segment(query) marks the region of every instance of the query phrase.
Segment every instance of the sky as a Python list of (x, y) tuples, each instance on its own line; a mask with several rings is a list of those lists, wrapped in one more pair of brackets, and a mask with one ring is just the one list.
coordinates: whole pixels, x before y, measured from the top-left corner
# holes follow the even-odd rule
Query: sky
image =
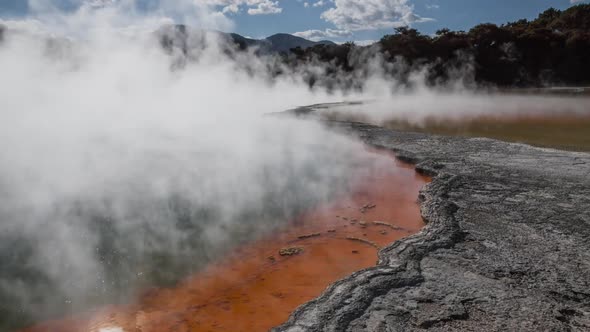
[(0, 0), (0, 18), (5, 19), (27, 16), (33, 17), (39, 14), (38, 8), (50, 3), (61, 10), (74, 10), (82, 4), (99, 7), (120, 1), (135, 2), (140, 11), (147, 12), (159, 11), (162, 7), (185, 6), (187, 2), (193, 2), (216, 15), (227, 17), (234, 24), (220, 28), (254, 38), (263, 38), (276, 33), (290, 33), (313, 40), (330, 39), (338, 42), (353, 41), (361, 43), (376, 40), (392, 32), (395, 27), (405, 25), (413, 27), (426, 34), (433, 34), (437, 29), (467, 30), (476, 24), (489, 22), (499, 24), (524, 18), (533, 19), (541, 12), (550, 7), (565, 9), (576, 4), (590, 2), (586, 0), (388, 0), (27, 0)]

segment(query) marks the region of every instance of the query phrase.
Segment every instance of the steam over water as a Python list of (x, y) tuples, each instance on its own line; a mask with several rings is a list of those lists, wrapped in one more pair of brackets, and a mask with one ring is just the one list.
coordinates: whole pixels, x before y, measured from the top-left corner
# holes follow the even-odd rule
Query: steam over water
[(0, 330), (21, 326), (36, 320), (84, 310), (100, 303), (126, 301), (141, 287), (173, 283), (243, 242), (259, 237), (301, 212), (341, 191), (357, 158), (362, 158), (362, 146), (348, 139), (326, 131), (318, 125), (263, 115), (297, 106), (337, 98), (311, 92), (293, 77), (273, 81), (236, 69), (239, 61), (250, 61), (251, 69), (258, 65), (254, 58), (229, 60), (214, 37), (204, 36), (206, 44), (187, 56), (178, 48), (163, 49), (155, 30), (162, 22), (161, 17), (126, 22), (116, 11), (82, 11), (63, 16), (43, 16), (41, 20), (6, 21), (0, 49), (0, 301)]

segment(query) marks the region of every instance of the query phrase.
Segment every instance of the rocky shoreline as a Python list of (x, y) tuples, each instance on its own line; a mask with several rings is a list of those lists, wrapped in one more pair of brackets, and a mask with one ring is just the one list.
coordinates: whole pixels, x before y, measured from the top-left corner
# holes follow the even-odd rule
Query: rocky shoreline
[(590, 330), (590, 154), (538, 148), (488, 139), (432, 136), (423, 134), (397, 132), (362, 123), (331, 122), (329, 126), (357, 136), (369, 145), (394, 151), (400, 159), (416, 164), (417, 170), (435, 178), (420, 192), (421, 211), (427, 225), (420, 233), (396, 242), (380, 251), (377, 266), (357, 272), (329, 287), (320, 297), (299, 307), (283, 325), (273, 331), (415, 331), (427, 329), (434, 331), (577, 331)]

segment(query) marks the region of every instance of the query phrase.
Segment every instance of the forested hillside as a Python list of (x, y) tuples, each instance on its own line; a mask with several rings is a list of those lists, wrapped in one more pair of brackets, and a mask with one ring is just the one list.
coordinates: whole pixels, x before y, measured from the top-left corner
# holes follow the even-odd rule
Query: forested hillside
[[(291, 59), (291, 64), (300, 65), (314, 60), (333, 64), (340, 70), (352, 72), (365, 62), (358, 59), (358, 55), (370, 49), (381, 54), (384, 62), (383, 68), (398, 78), (405, 79), (412, 68), (423, 66), (427, 69), (427, 77), (430, 84), (443, 82), (458, 74), (470, 73), (475, 83), (489, 83), (500, 86), (584, 85), (590, 83), (590, 5), (578, 5), (562, 11), (551, 8), (540, 14), (536, 19), (531, 21), (524, 19), (499, 26), (490, 23), (486, 23), (475, 26), (468, 31), (452, 31), (448, 29), (441, 29), (433, 36), (424, 35), (415, 29), (406, 27), (396, 28), (393, 34), (385, 36), (374, 45), (363, 47), (350, 43), (339, 45), (320, 45), (305, 49), (293, 49), (296, 60)], [(388, 66), (387, 64), (398, 63), (403, 62), (408, 66)]]

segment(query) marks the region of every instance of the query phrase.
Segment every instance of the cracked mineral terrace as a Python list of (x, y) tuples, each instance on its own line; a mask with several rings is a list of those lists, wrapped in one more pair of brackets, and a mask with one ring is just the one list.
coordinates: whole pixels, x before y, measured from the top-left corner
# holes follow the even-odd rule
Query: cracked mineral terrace
[(394, 151), (400, 159), (416, 164), (418, 170), (434, 178), (421, 192), (421, 213), (428, 224), (420, 233), (396, 242), (380, 251), (378, 266), (363, 270), (333, 284), (318, 298), (298, 308), (285, 323), (273, 331), (430, 331), (590, 331), (590, 154), (553, 150), (480, 138), (445, 137), (414, 133), (397, 132), (370, 125), (357, 123), (333, 122), (331, 126), (358, 136), (369, 145)]

